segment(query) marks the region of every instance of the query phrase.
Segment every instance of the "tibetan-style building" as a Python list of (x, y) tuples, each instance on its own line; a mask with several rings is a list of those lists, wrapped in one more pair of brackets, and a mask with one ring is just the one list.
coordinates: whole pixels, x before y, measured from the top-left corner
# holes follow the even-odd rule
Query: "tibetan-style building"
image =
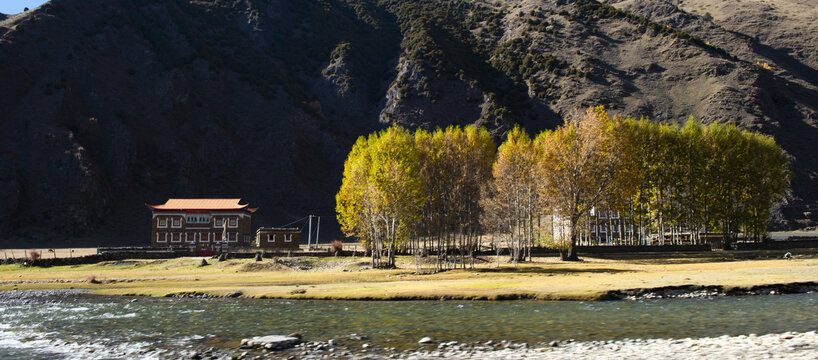
[(300, 229), (296, 228), (266, 228), (262, 227), (257, 230), (256, 235), (258, 248), (270, 250), (281, 249), (299, 250), (300, 233)]
[(253, 234), (251, 228), (251, 215), (258, 209), (249, 207), (245, 204), (240, 204), (240, 199), (168, 199), (165, 204), (157, 205), (145, 205), (152, 210), (152, 221), (151, 246), (159, 248), (169, 248), (189, 249), (202, 256), (211, 255), (223, 247), (232, 248), (250, 247), (253, 241)]

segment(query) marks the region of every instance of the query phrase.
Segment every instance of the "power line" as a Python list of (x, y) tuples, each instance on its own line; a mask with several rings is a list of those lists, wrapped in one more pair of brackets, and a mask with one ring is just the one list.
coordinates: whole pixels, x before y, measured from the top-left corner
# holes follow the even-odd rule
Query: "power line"
[(290, 223), (280, 226), (278, 227), (283, 228), (292, 225), (301, 221), (305, 220), (310, 216), (307, 216), (303, 217)]

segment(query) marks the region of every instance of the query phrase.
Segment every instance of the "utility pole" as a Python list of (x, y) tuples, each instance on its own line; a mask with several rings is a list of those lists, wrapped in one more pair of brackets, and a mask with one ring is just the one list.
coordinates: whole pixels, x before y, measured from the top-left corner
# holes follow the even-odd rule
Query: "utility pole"
[(319, 240), (320, 228), (320, 216), (317, 216), (317, 220), (316, 237), (316, 242), (314, 243), (318, 244)]
[(312, 219), (313, 215), (309, 215), (308, 217), (309, 221), (308, 228), (308, 251), (311, 250), (311, 246), (312, 224)]

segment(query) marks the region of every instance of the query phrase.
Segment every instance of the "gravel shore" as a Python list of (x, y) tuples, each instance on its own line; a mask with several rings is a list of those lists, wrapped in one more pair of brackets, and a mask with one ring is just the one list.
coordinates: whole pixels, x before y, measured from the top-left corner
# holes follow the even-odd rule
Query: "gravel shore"
[(399, 358), (413, 360), (446, 358), (459, 359), (607, 359), (617, 358), (638, 359), (681, 359), (702, 358), (725, 359), (818, 359), (818, 334), (814, 331), (802, 333), (789, 332), (780, 334), (725, 336), (709, 338), (683, 339), (634, 339), (611, 341), (572, 342), (530, 347), (523, 344), (511, 344), (479, 346), (469, 348), (456, 345), (433, 350), (420, 351), (412, 354), (399, 356)]

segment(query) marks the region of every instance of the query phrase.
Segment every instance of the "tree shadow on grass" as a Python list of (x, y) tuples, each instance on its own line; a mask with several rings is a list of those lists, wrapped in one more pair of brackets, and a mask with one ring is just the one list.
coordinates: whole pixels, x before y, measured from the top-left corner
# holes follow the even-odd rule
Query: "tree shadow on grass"
[(628, 270), (612, 268), (591, 268), (569, 267), (539, 266), (530, 266), (514, 267), (506, 265), (500, 268), (486, 268), (472, 269), (468, 271), (479, 273), (506, 273), (529, 274), (540, 274), (561, 275), (587, 273), (607, 273), (612, 274), (630, 272), (635, 272), (635, 270)]

